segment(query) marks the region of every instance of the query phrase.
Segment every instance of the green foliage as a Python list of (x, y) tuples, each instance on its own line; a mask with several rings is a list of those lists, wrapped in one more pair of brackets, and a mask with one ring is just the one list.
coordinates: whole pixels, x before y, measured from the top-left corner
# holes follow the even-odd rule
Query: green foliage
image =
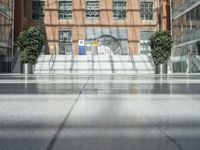
[(170, 55), (171, 48), (172, 44), (172, 39), (170, 33), (171, 32), (165, 31), (156, 31), (156, 33), (155, 31), (151, 37), (150, 36), (150, 40), (151, 54), (155, 65), (156, 65), (164, 63), (165, 61), (169, 59)]
[(40, 53), (42, 49), (44, 37), (43, 36), (40, 29), (36, 27), (30, 27), (30, 28), (21, 32), (18, 38), (17, 45), (20, 49), (20, 53), (21, 61), (22, 63), (26, 63), (35, 64)]

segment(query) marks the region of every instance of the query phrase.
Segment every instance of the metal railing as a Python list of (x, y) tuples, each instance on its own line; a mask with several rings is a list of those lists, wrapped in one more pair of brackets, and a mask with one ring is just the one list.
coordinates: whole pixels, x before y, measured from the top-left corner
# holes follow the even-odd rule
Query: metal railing
[(56, 50), (54, 48), (53, 52), (50, 57), (49, 62), (49, 72), (50, 74), (52, 70), (53, 70), (56, 57)]

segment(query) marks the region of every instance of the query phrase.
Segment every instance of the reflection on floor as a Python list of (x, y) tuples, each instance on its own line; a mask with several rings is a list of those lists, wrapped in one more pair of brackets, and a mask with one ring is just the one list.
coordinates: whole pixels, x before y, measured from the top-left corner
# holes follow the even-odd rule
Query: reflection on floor
[(67, 75), (35, 75), (31, 76), (13, 75), (0, 75), (0, 150), (95, 150), (176, 150), (199, 150), (200, 144), (200, 75), (192, 75), (188, 76), (182, 75), (170, 75), (166, 76), (150, 75), (144, 75), (95, 75), (81, 75)]

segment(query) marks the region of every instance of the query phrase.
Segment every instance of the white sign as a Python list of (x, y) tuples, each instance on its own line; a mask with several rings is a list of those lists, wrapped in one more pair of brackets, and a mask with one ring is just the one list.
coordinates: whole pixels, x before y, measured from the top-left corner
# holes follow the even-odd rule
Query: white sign
[(79, 40), (79, 46), (85, 46), (85, 41), (83, 40)]

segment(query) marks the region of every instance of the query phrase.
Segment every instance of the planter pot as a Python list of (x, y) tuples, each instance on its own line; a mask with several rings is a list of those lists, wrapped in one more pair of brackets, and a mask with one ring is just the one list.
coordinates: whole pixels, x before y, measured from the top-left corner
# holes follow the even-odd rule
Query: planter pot
[(167, 63), (163, 63), (163, 64), (156, 65), (155, 68), (155, 74), (167, 74), (168, 72), (168, 67)]
[(4, 58), (6, 58), (2, 55), (0, 55), (0, 72), (4, 72), (5, 71), (4, 67), (5, 69), (4, 61), (5, 63)]
[(33, 72), (33, 65), (28, 63), (22, 63), (21, 66), (21, 73), (24, 74), (32, 74)]

